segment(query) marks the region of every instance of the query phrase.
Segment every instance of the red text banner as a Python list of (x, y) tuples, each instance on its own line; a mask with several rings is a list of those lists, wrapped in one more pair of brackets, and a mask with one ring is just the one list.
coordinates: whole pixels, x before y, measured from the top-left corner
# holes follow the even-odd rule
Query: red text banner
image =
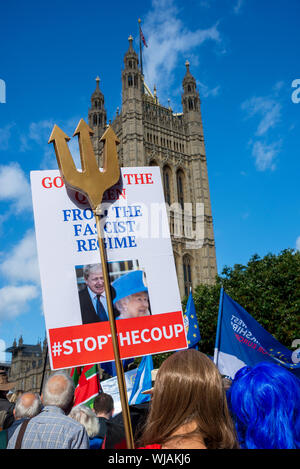
[[(160, 314), (138, 318), (117, 320), (116, 323), (120, 353), (122, 359), (170, 351), (187, 347), (185, 331), (182, 322), (182, 311)], [(114, 360), (113, 347), (109, 322), (101, 322), (83, 325), (57, 328), (49, 330), (50, 346), (50, 351), (52, 359), (53, 369), (58, 369), (72, 367), (92, 363), (99, 363)]]

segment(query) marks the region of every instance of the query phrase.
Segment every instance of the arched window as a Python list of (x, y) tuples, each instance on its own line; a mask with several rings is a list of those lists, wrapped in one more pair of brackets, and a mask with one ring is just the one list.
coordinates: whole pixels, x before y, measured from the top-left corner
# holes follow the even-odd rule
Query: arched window
[(185, 255), (183, 258), (183, 270), (184, 284), (184, 288), (185, 296), (188, 296), (189, 294), (190, 289), (192, 286), (192, 276), (191, 263), (191, 259), (189, 255)]
[(96, 127), (97, 123), (97, 114), (94, 114), (93, 119), (93, 125), (95, 125)]
[(167, 166), (166, 165), (163, 169), (163, 180), (165, 197), (166, 203), (171, 204), (171, 171), (169, 167)]
[(151, 160), (149, 164), (149, 166), (158, 166), (157, 162), (155, 160)]
[(190, 97), (188, 100), (188, 104), (189, 110), (193, 110), (194, 106), (193, 105), (193, 101)]
[(128, 86), (131, 87), (133, 86), (133, 79), (131, 75), (129, 75), (128, 78)]
[(184, 208), (184, 174), (182, 170), (178, 170), (177, 173), (177, 185), (178, 201), (182, 209)]

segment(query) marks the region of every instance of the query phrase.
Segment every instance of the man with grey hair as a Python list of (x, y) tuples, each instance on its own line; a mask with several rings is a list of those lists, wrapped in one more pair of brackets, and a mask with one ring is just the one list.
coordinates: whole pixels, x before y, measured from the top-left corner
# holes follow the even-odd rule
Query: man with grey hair
[(13, 413), (14, 413), (15, 420), (20, 420), (26, 418), (32, 418), (40, 413), (42, 409), (42, 403), (40, 397), (37, 393), (29, 392), (24, 392), (16, 401)]
[(14, 419), (15, 419), (11, 426), (7, 430), (7, 440), (8, 442), (18, 426), (24, 422), (24, 420), (29, 419), (34, 417), (40, 413), (42, 409), (42, 403), (40, 397), (37, 393), (29, 392), (25, 392), (19, 396), (17, 400), (13, 411)]
[[(75, 387), (73, 381), (69, 376), (62, 372), (57, 372), (48, 378), (41, 396), (41, 399), (44, 406), (41, 412), (37, 415), (29, 420), (28, 424), (25, 430), (21, 444), (21, 449), (89, 449), (89, 441), (87, 433), (84, 427), (79, 423), (75, 421), (68, 416), (73, 404)], [(11, 449), (15, 448), (18, 436), (22, 425), (19, 425), (10, 438), (7, 448)]]
[(79, 296), (82, 319), (83, 324), (93, 323), (97, 322), (108, 321), (108, 314), (107, 303), (105, 293), (105, 287), (103, 273), (101, 264), (89, 264), (83, 266), (83, 277), (86, 285), (79, 291)]

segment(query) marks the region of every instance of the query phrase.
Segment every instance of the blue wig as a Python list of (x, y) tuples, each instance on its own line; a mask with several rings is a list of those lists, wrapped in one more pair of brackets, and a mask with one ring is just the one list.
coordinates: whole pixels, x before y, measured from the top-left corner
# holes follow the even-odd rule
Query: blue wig
[(241, 448), (252, 449), (295, 449), (300, 448), (300, 380), (289, 371), (279, 365), (263, 361), (252, 368), (244, 367), (237, 372), (232, 384), (227, 393), (228, 404), (235, 424), (238, 437)]

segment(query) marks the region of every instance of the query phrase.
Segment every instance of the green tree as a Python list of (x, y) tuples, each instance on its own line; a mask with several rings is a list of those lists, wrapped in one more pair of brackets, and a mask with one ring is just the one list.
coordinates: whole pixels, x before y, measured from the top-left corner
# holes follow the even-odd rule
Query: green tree
[(213, 354), (216, 331), (220, 289), (222, 285), (225, 291), (262, 325), (271, 334), (281, 343), (287, 347), (291, 347), (292, 341), (300, 336), (300, 252), (289, 249), (285, 249), (279, 255), (269, 254), (262, 258), (257, 255), (253, 255), (246, 266), (237, 264), (232, 267), (225, 267), (220, 275), (216, 279), (216, 284), (212, 286), (201, 285), (195, 288), (193, 295), (201, 334), (200, 350), (209, 354)]
[[(209, 355), (213, 356), (214, 351), (221, 285), (230, 297), (237, 302), (282, 344), (291, 349), (292, 340), (300, 338), (300, 252), (287, 248), (277, 255), (269, 254), (261, 258), (256, 254), (251, 257), (247, 265), (236, 264), (232, 267), (226, 266), (220, 275), (216, 277), (215, 285), (199, 285), (193, 290), (193, 295), (201, 336), (201, 341), (199, 345), (199, 350)], [(154, 367), (157, 368), (171, 353), (164, 353), (153, 356)], [(182, 305), (184, 312), (187, 298), (185, 298)]]

